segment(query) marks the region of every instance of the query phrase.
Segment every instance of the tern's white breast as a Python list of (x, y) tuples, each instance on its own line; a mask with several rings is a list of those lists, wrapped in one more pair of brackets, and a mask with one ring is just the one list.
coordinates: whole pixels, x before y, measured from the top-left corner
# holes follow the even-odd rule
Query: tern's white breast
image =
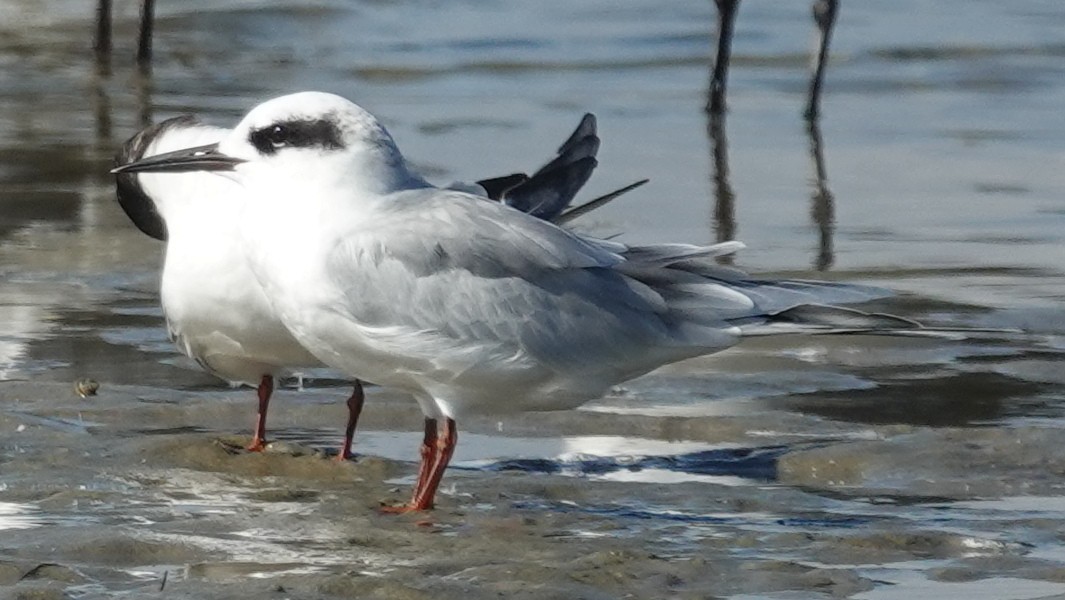
[(141, 183), (160, 208), (167, 222), (168, 240), (161, 287), (161, 300), (171, 333), (180, 349), (220, 377), (229, 381), (257, 384), (263, 375), (276, 375), (290, 369), (320, 366), (319, 362), (297, 342), (274, 314), (269, 301), (255, 279), (244, 257), (237, 229), (241, 210), (241, 188), (228, 179), (207, 173), (141, 174)]
[(270, 304), (245, 262), (233, 230), (213, 231), (219, 235), (204, 235), (191, 239), (171, 233), (163, 272), (161, 297), (169, 328), (182, 350), (224, 379), (254, 384), (265, 374), (275, 375), (289, 369), (319, 366), (319, 362), (297, 342), (274, 314)]

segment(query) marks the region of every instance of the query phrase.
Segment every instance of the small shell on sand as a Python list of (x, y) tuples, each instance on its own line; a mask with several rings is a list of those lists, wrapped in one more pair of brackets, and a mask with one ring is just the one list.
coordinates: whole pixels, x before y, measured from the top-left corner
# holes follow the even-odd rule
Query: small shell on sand
[(100, 386), (98, 382), (90, 378), (86, 378), (77, 380), (74, 385), (74, 390), (81, 398), (85, 398), (96, 395)]

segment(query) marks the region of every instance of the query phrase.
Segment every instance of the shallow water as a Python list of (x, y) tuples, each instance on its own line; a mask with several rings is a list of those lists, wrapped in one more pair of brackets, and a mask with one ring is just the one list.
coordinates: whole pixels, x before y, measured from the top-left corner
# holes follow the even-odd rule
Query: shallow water
[[(844, 3), (833, 44), (820, 128), (809, 133), (801, 118), (811, 26), (806, 2), (745, 2), (740, 11), (724, 136), (715, 137), (704, 113), (713, 13), (708, 0), (618, 6), (616, 2), (286, 2), (251, 0), (160, 2), (154, 73), (140, 76), (131, 62), (136, 6), (116, 2), (116, 52), (109, 70), (95, 68), (88, 50), (92, 19), (82, 2), (0, 2), (0, 587), (83, 598), (154, 595), (163, 580), (169, 597), (224, 598), (285, 590), (287, 597), (663, 597), (1039, 598), (1065, 594), (1065, 375), (1065, 119), (1065, 7), (1052, 0)], [(360, 460), (340, 466), (322, 458), (335, 448), (344, 390), (328, 378), (311, 380), (306, 391), (286, 390), (270, 412), (276, 452), (251, 457), (217, 441), (252, 425), (251, 393), (227, 389), (178, 354), (166, 339), (156, 292), (160, 246), (138, 232), (118, 209), (107, 169), (115, 148), (143, 123), (190, 111), (225, 126), (258, 100), (300, 89), (323, 89), (350, 97), (382, 117), (409, 158), (434, 182), (481, 178), (538, 167), (587, 110), (598, 115), (603, 146), (588, 197), (647, 176), (653, 182), (583, 221), (585, 228), (634, 242), (744, 240), (736, 265), (755, 272), (874, 283), (899, 293), (870, 307), (942, 325), (1023, 328), (1032, 333), (960, 341), (870, 338), (760, 339), (718, 355), (663, 368), (574, 413), (475, 419), (467, 424), (437, 512), (424, 524), (376, 515), (377, 501), (401, 499), (413, 475), (419, 416), (409, 399), (373, 388), (357, 444)], [(86, 376), (101, 382), (100, 396), (78, 399), (72, 382)]]

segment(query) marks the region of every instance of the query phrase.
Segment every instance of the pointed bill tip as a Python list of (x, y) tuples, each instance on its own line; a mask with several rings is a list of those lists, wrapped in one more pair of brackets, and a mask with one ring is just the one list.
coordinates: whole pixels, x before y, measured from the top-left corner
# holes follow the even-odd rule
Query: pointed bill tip
[(238, 158), (232, 157), (220, 152), (216, 143), (151, 156), (111, 169), (110, 174), (116, 174), (143, 172), (168, 172), (175, 173), (205, 171), (232, 171), (238, 165), (247, 161)]

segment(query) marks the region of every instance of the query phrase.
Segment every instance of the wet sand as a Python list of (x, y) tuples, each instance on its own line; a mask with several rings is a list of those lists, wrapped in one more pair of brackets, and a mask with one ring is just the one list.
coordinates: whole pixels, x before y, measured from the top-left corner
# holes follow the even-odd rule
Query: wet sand
[[(0, 581), (11, 598), (122, 597), (219, 598), (264, 596), (283, 598), (529, 598), (904, 597), (905, 576), (896, 595), (871, 595), (901, 574), (923, 573), (922, 585), (1023, 578), (1008, 597), (1023, 598), (1065, 594), (1065, 563), (1056, 548), (1065, 525), (1065, 504), (1059, 500), (1014, 508), (1017, 497), (1060, 497), (1065, 465), (1065, 434), (1051, 428), (932, 428), (895, 423), (847, 428), (796, 413), (756, 413), (683, 418), (579, 411), (464, 423), (461, 443), (490, 457), (492, 436), (513, 436), (516, 440), (503, 461), (461, 455), (446, 479), (437, 510), (427, 514), (383, 515), (378, 507), (405, 499), (415, 468), (417, 411), (412, 401), (372, 388), (359, 441), (376, 451), (342, 463), (332, 459), (343, 388), (280, 393), (270, 417), (278, 441), (259, 455), (241, 450), (253, 408), (249, 390), (183, 392), (102, 383), (98, 395), (80, 399), (69, 384), (0, 383), (0, 463), (5, 483), (0, 492)], [(584, 441), (623, 435), (635, 452), (618, 462), (593, 461), (595, 450), (557, 450), (558, 442), (578, 433)], [(687, 465), (640, 462), (640, 441), (676, 450), (662, 456), (689, 457)], [(715, 450), (734, 462), (715, 471), (704, 454)], [(515, 460), (527, 444), (530, 457), (542, 446), (544, 459)], [(767, 455), (754, 469), (748, 458)], [(817, 431), (815, 444), (801, 440)], [(1016, 595), (1028, 587), (1039, 595)]]

